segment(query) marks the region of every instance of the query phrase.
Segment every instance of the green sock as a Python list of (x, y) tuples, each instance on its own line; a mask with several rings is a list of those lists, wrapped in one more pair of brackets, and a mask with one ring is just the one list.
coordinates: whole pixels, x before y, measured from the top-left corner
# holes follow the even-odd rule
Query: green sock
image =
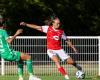
[(33, 73), (32, 62), (32, 60), (28, 60), (26, 61), (27, 69), (30, 75), (34, 74)]
[(19, 77), (22, 77), (23, 75), (23, 62), (18, 62), (18, 73)]

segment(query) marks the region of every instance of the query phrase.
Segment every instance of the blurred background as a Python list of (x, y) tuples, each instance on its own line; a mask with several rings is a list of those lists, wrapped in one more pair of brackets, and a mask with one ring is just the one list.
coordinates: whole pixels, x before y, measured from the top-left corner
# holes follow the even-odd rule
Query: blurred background
[(2, 24), (6, 26), (7, 26), (7, 30), (9, 34), (9, 35), (13, 35), (18, 28), (22, 28), (24, 29), (24, 33), (21, 35), (28, 36), (43, 36), (46, 34), (37, 31), (33, 29), (22, 27), (18, 24), (22, 21), (24, 21), (28, 23), (32, 23), (40, 25), (44, 25), (44, 20), (45, 20), (55, 15), (59, 17), (61, 21), (62, 25), (61, 27), (65, 30), (66, 35), (71, 36), (96, 36), (100, 35), (100, 0), (0, 0), (0, 15), (2, 15), (4, 19), (3, 23)]

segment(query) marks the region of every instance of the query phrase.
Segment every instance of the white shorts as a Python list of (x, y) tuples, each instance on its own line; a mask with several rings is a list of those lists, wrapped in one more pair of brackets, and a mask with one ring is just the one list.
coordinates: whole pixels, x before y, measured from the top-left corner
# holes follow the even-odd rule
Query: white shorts
[(68, 54), (69, 53), (67, 53), (62, 49), (58, 50), (54, 50), (48, 49), (47, 52), (48, 56), (51, 58), (56, 55), (60, 57), (59, 58), (63, 61), (70, 57)]

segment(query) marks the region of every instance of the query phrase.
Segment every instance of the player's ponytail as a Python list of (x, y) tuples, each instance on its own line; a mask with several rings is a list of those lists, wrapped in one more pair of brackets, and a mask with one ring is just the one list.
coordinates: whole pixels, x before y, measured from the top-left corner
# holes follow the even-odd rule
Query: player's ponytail
[(44, 21), (45, 25), (47, 25), (51, 26), (52, 24), (52, 20), (50, 19), (48, 19)]

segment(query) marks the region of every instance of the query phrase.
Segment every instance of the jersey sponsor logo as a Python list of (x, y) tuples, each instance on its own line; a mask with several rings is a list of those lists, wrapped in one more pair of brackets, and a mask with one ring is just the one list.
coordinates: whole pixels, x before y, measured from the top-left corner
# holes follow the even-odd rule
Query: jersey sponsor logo
[(53, 36), (53, 39), (58, 40), (59, 40), (59, 36)]

